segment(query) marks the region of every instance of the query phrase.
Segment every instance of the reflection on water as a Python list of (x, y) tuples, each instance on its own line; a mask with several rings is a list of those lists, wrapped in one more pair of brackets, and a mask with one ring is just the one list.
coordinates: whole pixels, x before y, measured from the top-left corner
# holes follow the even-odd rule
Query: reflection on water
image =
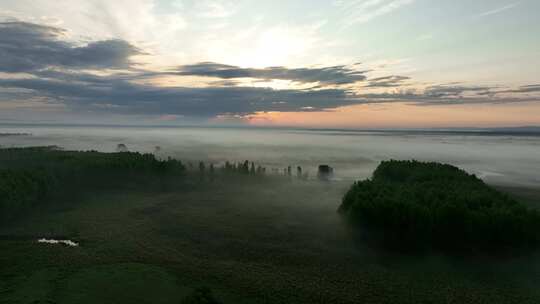
[(449, 163), (481, 176), (489, 183), (537, 186), (540, 182), (540, 137), (467, 133), (376, 132), (272, 129), (208, 128), (181, 127), (175, 128), (143, 127), (58, 127), (0, 126), (0, 133), (29, 133), (33, 136), (18, 136), (0, 137), (0, 146), (22, 146), (57, 145), (66, 149), (115, 152), (119, 144), (124, 144), (129, 150), (156, 154), (160, 157), (174, 157), (187, 162), (209, 161), (218, 164), (228, 161), (242, 162), (248, 159), (270, 168), (302, 167), (312, 177), (316, 175), (318, 164), (328, 164), (335, 168), (335, 177), (339, 179), (360, 179), (369, 177), (380, 161), (388, 159), (411, 159)]
[(71, 247), (75, 247), (79, 246), (79, 243), (69, 240), (64, 240), (48, 239), (42, 238), (37, 240), (38, 243), (53, 244), (60, 244), (65, 245)]

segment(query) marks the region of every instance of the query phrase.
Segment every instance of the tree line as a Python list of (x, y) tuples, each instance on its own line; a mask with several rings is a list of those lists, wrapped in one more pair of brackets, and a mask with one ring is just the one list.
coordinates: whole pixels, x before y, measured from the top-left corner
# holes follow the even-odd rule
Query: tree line
[[(190, 180), (184, 177), (191, 174), (191, 182), (200, 182), (213, 181), (219, 176), (237, 175), (242, 176), (264, 176), (272, 174), (267, 172), (267, 168), (249, 161), (234, 163), (228, 161), (219, 166), (212, 163), (199, 162), (197, 166), (192, 163), (186, 163), (169, 157), (164, 159), (158, 158), (153, 154), (134, 152), (129, 152), (125, 145), (119, 144), (116, 153), (105, 153), (94, 151), (65, 151), (56, 146), (0, 149), (0, 220), (10, 219), (31, 209), (39, 204), (54, 199), (66, 198), (95, 189), (114, 188), (132, 185), (140, 185), (145, 188), (153, 187), (151, 185), (175, 181), (179, 182)], [(293, 176), (292, 167), (290, 166), (281, 170), (280, 175)], [(297, 177), (308, 178), (302, 172), (302, 167), (297, 167)]]

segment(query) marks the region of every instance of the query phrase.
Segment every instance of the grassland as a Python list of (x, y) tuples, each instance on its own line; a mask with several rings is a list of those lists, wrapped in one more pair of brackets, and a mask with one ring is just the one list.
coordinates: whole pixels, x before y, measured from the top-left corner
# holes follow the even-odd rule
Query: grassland
[[(322, 182), (273, 177), (230, 175), (225, 178), (201, 179), (197, 172), (188, 172), (183, 178), (169, 177), (165, 187), (145, 186), (145, 180), (134, 180), (120, 187), (101, 187), (68, 199), (37, 206), (19, 218), (0, 224), (0, 303), (180, 303), (197, 287), (208, 286), (217, 298), (224, 303), (539, 303), (540, 257), (538, 253), (506, 257), (479, 256), (463, 257), (438, 254), (409, 255), (386, 252), (369, 246), (354, 237), (336, 211), (350, 182)], [(35, 241), (41, 237), (73, 239), (80, 243), (80, 247), (40, 244)], [(535, 206), (533, 191), (510, 189), (518, 197), (525, 193), (531, 206)]]

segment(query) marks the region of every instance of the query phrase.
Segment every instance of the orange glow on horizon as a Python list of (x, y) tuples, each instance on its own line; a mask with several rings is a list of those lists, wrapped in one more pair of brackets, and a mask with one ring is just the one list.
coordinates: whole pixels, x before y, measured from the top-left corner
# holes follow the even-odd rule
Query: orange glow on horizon
[(384, 128), (403, 127), (407, 128), (434, 127), (485, 127), (540, 125), (540, 102), (521, 102), (519, 103), (483, 104), (422, 106), (404, 103), (368, 104), (343, 107), (334, 110), (313, 112), (259, 112), (248, 117), (248, 122), (253, 125), (264, 126), (328, 127), (361, 128)]

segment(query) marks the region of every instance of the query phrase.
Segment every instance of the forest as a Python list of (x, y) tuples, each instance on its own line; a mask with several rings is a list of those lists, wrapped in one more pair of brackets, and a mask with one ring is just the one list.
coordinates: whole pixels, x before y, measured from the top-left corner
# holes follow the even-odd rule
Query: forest
[(190, 177), (194, 180), (208, 179), (212, 180), (219, 174), (262, 175), (267, 169), (246, 160), (240, 163), (227, 162), (218, 168), (213, 164), (207, 164), (201, 161), (196, 165), (191, 163), (185, 164), (178, 160), (172, 158), (158, 159), (154, 154), (124, 151), (115, 153), (102, 153), (95, 151), (65, 151), (55, 146), (45, 147), (15, 148), (0, 149), (0, 219), (8, 220), (23, 214), (39, 204), (45, 204), (49, 201), (54, 200), (60, 201), (73, 198), (82, 193), (98, 190), (131, 187), (138, 185), (146, 188), (159, 187), (171, 187), (171, 183), (181, 181), (188, 172), (195, 173)]
[(414, 249), (430, 247), (446, 250), (472, 251), (481, 250), (505, 250), (513, 248), (527, 248), (536, 246), (540, 240), (540, 214), (535, 210), (531, 210), (515, 200), (485, 184), (482, 180), (458, 168), (447, 164), (391, 160), (382, 162), (373, 173), (372, 179), (356, 182), (344, 196), (339, 211), (355, 224), (362, 226), (370, 232), (370, 236), (384, 245), (400, 249)]

